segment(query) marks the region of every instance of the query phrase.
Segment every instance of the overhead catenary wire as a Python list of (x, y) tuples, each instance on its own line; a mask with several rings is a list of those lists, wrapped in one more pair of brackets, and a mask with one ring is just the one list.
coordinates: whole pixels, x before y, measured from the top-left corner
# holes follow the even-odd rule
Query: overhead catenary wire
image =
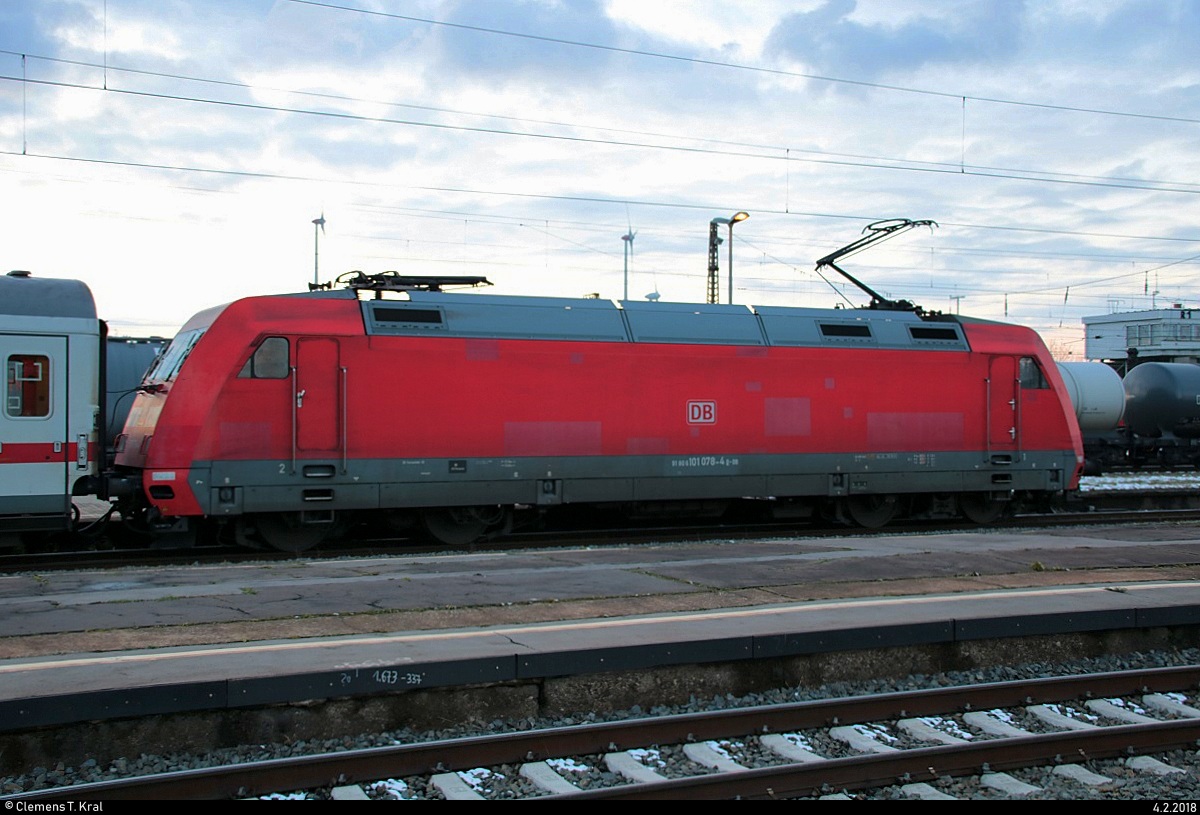
[[(355, 186), (394, 188), (400, 185), (338, 178), (322, 178), (264, 172), (229, 170), (101, 159), (86, 159), (29, 153), (30, 157), (161, 170), (181, 171), (266, 179), (345, 184)], [(593, 196), (571, 196), (474, 189), (461, 187), (408, 186), (407, 189), (435, 192), (469, 193), (474, 195), (510, 197), (613, 204), (634, 204), (642, 206), (710, 211), (720, 210), (723, 204), (655, 201), (622, 198), (616, 199)], [(828, 213), (804, 212), (786, 212), (767, 210), (769, 214), (861, 221), (875, 221), (878, 217)], [(1078, 234), (1071, 231), (970, 224), (956, 224), (962, 227), (974, 229), (996, 229), (1010, 231), (1050, 232), (1060, 234)], [(1135, 272), (1072, 284), (1078, 287), (1097, 285), (1142, 274), (1140, 270)], [(1022, 295), (1060, 291), (1061, 285), (1024, 290), (1009, 290), (1014, 295)], [(1126, 237), (1147, 240), (1186, 240), (1178, 238), (1157, 238), (1153, 236), (1123, 236), (1109, 234), (1105, 237)], [(1163, 268), (1196, 260), (1199, 255), (1168, 262), (1157, 268)], [(849, 300), (838, 287), (825, 280), (848, 304)], [(1077, 233), (1095, 235), (1101, 233)]]
[[(119, 68), (105, 65), (106, 77), (109, 70), (232, 87), (249, 91), (275, 91), (347, 102), (381, 104), (438, 112), (576, 128), (580, 127), (634, 135), (726, 145), (722, 148), (656, 143), (454, 124), (275, 105), (111, 87), (106, 80), (102, 87), (81, 83), (0, 75), (0, 80), (55, 87), (116, 93), (130, 96), (335, 119), (464, 132), (609, 146), (703, 154), (726, 157), (899, 171), (973, 176), (1039, 183), (1155, 191), (1188, 194), (1200, 194), (1200, 183), (1119, 176), (1099, 176), (1032, 169), (917, 160), (866, 154), (844, 153), (687, 136), (497, 116), (489, 113), (468, 112), (288, 89), (262, 88), (248, 84), (168, 73)], [(95, 63), (47, 57), (36, 57), (52, 62), (99, 68)], [(4, 54), (17, 56), (17, 52), (0, 50)], [(22, 60), (31, 55), (21, 54)]]
[(1014, 106), (1098, 115), (1194, 124), (1200, 124), (1200, 118), (1185, 117), (1036, 102), (966, 94), (956, 91), (943, 91), (859, 80), (709, 59), (567, 39), (462, 23), (458, 23), (357, 7), (318, 0), (286, 0), (292, 3), (404, 21), (563, 45), (679, 62), (833, 83), (880, 90)]
[[(1105, 237), (1135, 238), (1143, 240), (1182, 241), (1189, 241), (1189, 238), (1177, 236), (1118, 235), (1070, 230), (1039, 229), (1031, 227), (1009, 227), (986, 224), (956, 224), (962, 228), (981, 229), (1007, 229), (1022, 232), (1043, 232), (1047, 234), (1078, 235), (1078, 236), (1101, 235)], [(446, 187), (439, 188), (430, 186), (417, 188), (403, 185), (389, 185), (385, 183), (380, 187), (394, 189), (398, 188), (419, 189), (434, 191), (451, 190), (455, 192), (463, 192), (473, 194), (496, 195), (505, 195), (506, 191), (489, 190), (474, 190), (463, 187), (456, 188)], [(685, 201), (665, 202), (643, 202), (633, 198), (616, 199), (627, 205), (630, 202), (641, 204), (646, 203), (653, 206), (688, 207), (694, 209), (710, 209), (715, 207), (705, 204), (697, 204)], [(611, 201), (602, 197), (576, 196), (541, 196), (534, 193), (521, 196), (530, 199), (584, 201), (590, 200), (599, 203), (610, 203)], [(800, 213), (790, 213), (790, 199), (785, 199), (782, 214), (795, 214), (811, 217), (840, 218), (856, 218), (860, 216), (832, 213), (818, 213), (814, 212)], [(749, 150), (764, 149), (776, 149), (769, 146), (732, 142), (722, 142), (718, 140), (696, 140), (696, 144), (729, 144), (733, 146), (743, 147)], [(306, 181), (302, 176), (266, 172), (253, 174), (244, 174), (252, 177), (288, 179)], [(156, 169), (166, 165), (154, 165), (148, 162), (138, 162), (135, 157), (134, 161), (116, 162), (104, 162), (109, 164)], [(627, 132), (659, 138), (687, 138), (683, 136), (673, 136), (669, 134), (660, 134), (641, 131), (617, 131), (610, 129), (596, 128), (605, 132)], [(893, 88), (889, 86), (872, 83), (853, 83), (889, 90), (900, 90), (911, 93), (920, 91), (919, 89), (903, 88)], [(118, 72), (122, 69), (109, 65), (107, 50), (105, 48), (105, 85), (110, 86), (108, 70)], [(468, 111), (449, 111), (445, 109), (428, 108), (437, 112), (452, 112), (458, 115), (477, 115), (481, 116), (494, 114), (472, 113)], [(1118, 180), (1114, 177), (1090, 176), (1073, 176), (1069, 174), (1056, 174), (1064, 178), (1108, 179)], [(625, 142), (614, 140), (595, 139), (594, 143), (602, 145), (607, 143), (621, 147), (627, 146)], [(41, 155), (45, 158), (56, 158), (70, 160), (82, 160), (78, 157), (72, 157), (64, 155), (53, 155), (48, 152)], [(286, 113), (294, 112), (291, 108), (266, 106), (263, 110)], [(188, 168), (183, 171), (205, 172), (212, 171), (220, 172), (219, 168)], [(515, 133), (497, 128), (494, 132), (510, 135), (528, 135), (521, 133)], [(316, 6), (335, 7), (332, 3), (304, 3), (305, 5)], [(332, 179), (333, 183), (355, 183), (353, 179)], [(1099, 111), (1090, 111), (1079, 107), (1076, 112), (1096, 112), (1114, 115), (1113, 112)], [(553, 123), (546, 122), (554, 126), (577, 126), (570, 123), (557, 122)], [(877, 161), (890, 161), (891, 159), (881, 156), (868, 157)], [(822, 155), (845, 157), (855, 155), (846, 153), (834, 154), (830, 153)], [(171, 94), (164, 94), (163, 98), (178, 98), (187, 102), (187, 97), (177, 97)], [(1072, 283), (1073, 286), (1082, 285), (1093, 285), (1102, 281), (1098, 280), (1082, 284)], [(961, 96), (964, 106), (969, 97), (973, 102), (977, 97)], [(540, 120), (519, 120), (514, 117), (500, 117), (515, 121), (532, 121), (537, 122)], [(788, 158), (792, 152), (790, 148), (781, 148)], [(650, 145), (662, 149), (674, 148), (675, 145), (664, 146)], [(312, 111), (319, 115), (329, 115), (328, 111)], [(628, 146), (638, 147), (645, 146), (631, 141)], [(258, 90), (255, 87), (236, 83), (250, 90)], [(198, 100), (220, 104), (223, 100)], [(870, 220), (877, 216), (862, 216), (861, 220)], [(772, 211), (759, 207), (755, 207), (757, 212)], [(866, 162), (852, 166), (871, 167)], [(748, 68), (753, 66), (737, 66), (731, 63), (727, 67), (739, 67)], [(208, 81), (194, 78), (188, 78), (192, 81)], [(1166, 117), (1146, 117), (1138, 116), (1138, 118), (1168, 118)], [(1055, 290), (1061, 293), (1062, 289), (1060, 284)], [(390, 121), (385, 118), (373, 119), (379, 121)], [(1158, 183), (1188, 183), (1186, 182), (1154, 182)], [(812, 78), (811, 75), (798, 74), (796, 75)], [(23, 91), (28, 89), (29, 85), (24, 83)], [(364, 121), (373, 121), (372, 117), (366, 117)], [(323, 179), (321, 183), (329, 183), (330, 179)], [(1171, 261), (1169, 265), (1186, 261)], [(1156, 191), (1165, 191), (1160, 188), (1150, 188)], [(301, 91), (288, 91), (294, 93), (308, 93)], [(306, 113), (310, 111), (297, 110), (295, 112)], [(960, 94), (947, 94), (958, 98)], [(344, 97), (344, 99), (353, 100), (353, 97)], [(490, 132), (485, 127), (481, 132)], [(128, 89), (121, 89), (122, 92), (129, 92)], [(523, 215), (523, 219), (533, 216)], [(943, 222), (950, 226), (953, 222)], [(1009, 103), (1013, 100), (1001, 100)], [(144, 93), (139, 90), (134, 93)], [(718, 151), (717, 155), (724, 155)], [(1031, 294), (1037, 290), (1030, 290)], [(790, 175), (787, 182), (790, 184)], [(883, 169), (896, 169), (886, 167)], [(145, 72), (151, 74), (155, 72)], [(819, 151), (809, 151), (819, 153)]]

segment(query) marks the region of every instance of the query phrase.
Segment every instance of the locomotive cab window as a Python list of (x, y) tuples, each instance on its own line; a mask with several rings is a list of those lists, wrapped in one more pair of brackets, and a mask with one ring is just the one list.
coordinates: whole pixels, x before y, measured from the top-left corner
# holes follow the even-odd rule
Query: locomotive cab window
[(178, 334), (146, 374), (144, 381), (173, 381), (192, 349), (204, 333), (204, 328)]
[(288, 377), (290, 373), (289, 361), (289, 344), (287, 339), (282, 337), (267, 337), (260, 343), (258, 347), (247, 361), (239, 374), (239, 378), (283, 379)]
[(1029, 357), (1022, 357), (1019, 362), (1019, 376), (1022, 389), (1048, 389), (1049, 385), (1042, 371), (1035, 360)]
[(50, 359), (43, 355), (18, 355), (10, 355), (6, 361), (6, 379), (5, 412), (7, 416), (15, 418), (34, 418), (45, 417), (50, 414)]

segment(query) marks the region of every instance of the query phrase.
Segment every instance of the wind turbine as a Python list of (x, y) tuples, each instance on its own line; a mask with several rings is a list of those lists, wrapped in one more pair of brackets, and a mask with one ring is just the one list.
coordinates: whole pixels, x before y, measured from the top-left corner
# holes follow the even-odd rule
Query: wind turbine
[(632, 229), (630, 221), (627, 233), (621, 237), (624, 243), (624, 286), (623, 299), (628, 301), (629, 297), (628, 286), (629, 258), (632, 253), (633, 243), (636, 233)]
[(324, 233), (326, 221), (322, 211), (321, 216), (317, 219), (313, 219), (314, 229), (314, 277), (313, 284), (315, 288), (319, 283), (318, 275), (319, 267), (319, 235)]
[(651, 292), (645, 295), (646, 300), (653, 302), (657, 302), (661, 296), (657, 288), (656, 273), (654, 276), (654, 290)]

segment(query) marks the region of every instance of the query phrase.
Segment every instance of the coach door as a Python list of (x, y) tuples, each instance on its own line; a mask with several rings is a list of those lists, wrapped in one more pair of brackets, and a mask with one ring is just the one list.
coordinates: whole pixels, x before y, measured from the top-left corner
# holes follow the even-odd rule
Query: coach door
[(340, 344), (336, 338), (299, 338), (296, 347), (296, 363), (293, 395), (297, 450), (304, 455), (344, 453), (345, 432), (344, 423), (344, 395), (345, 371), (340, 365)]
[(987, 423), (988, 453), (992, 463), (1007, 463), (1013, 461), (1020, 444), (1020, 386), (1016, 359), (1009, 356), (994, 356), (989, 363), (989, 375), (986, 381), (987, 393)]
[(68, 467), (73, 461), (74, 446), (68, 445), (67, 342), (65, 337), (0, 334), (0, 356), (5, 372), (4, 402), (0, 410), (0, 515), (58, 515), (66, 518), (70, 507), (68, 492)]

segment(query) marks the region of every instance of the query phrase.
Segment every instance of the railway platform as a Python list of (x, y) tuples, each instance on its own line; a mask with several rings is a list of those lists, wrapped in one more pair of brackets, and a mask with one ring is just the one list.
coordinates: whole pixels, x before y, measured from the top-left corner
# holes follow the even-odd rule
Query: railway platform
[(218, 710), (474, 685), (538, 682), (561, 676), (616, 676), (670, 665), (748, 665), (817, 655), (915, 647), (960, 647), (975, 643), (1117, 631), (1136, 639), (1147, 632), (1200, 626), (1200, 525), (1143, 525), (1061, 530), (1001, 530), (845, 538), (799, 538), (445, 555), (129, 568), (116, 571), (0, 575), (0, 732), (166, 712)]

